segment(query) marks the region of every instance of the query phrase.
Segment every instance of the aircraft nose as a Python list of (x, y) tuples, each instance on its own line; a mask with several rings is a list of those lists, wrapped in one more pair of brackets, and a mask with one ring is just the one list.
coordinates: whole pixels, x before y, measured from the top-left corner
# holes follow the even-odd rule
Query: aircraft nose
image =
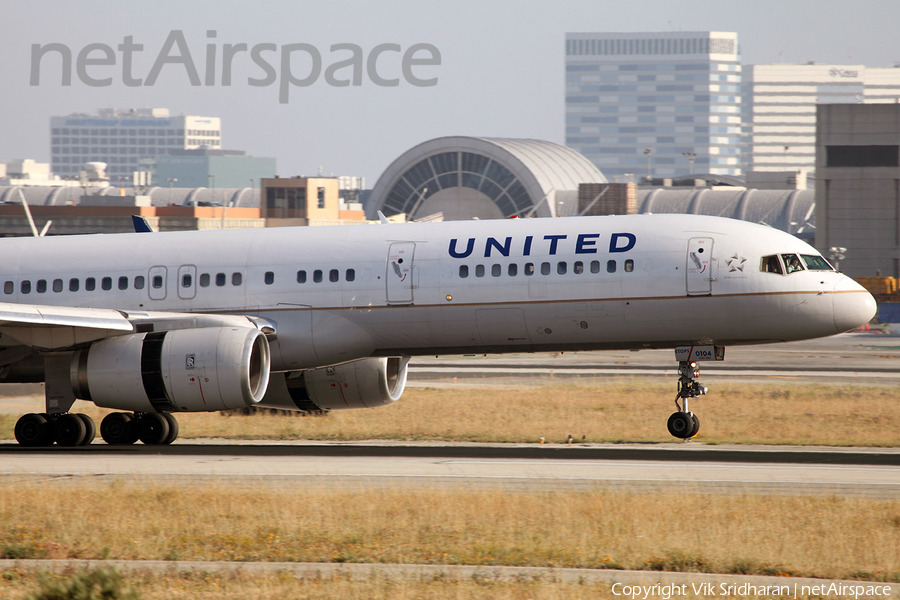
[(833, 312), (835, 325), (838, 333), (849, 331), (869, 322), (875, 314), (877, 306), (874, 298), (867, 290), (848, 277), (842, 277), (840, 281), (835, 285), (833, 297)]

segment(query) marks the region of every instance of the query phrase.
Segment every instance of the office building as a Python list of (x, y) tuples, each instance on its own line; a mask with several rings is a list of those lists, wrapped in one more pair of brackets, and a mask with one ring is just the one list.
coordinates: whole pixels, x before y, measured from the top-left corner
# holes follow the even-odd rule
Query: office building
[(164, 155), (171, 150), (210, 149), (221, 149), (221, 120), (216, 117), (190, 116), (170, 116), (168, 109), (98, 109), (96, 115), (74, 114), (50, 118), (51, 171), (60, 176), (77, 178), (84, 164), (88, 162), (105, 162), (113, 183), (131, 181), (131, 173), (138, 169), (139, 159)]
[(566, 144), (586, 157), (610, 179), (622, 179), (629, 175), (667, 177), (693, 172), (732, 175), (740, 175), (741, 111), (741, 68), (737, 34), (732, 32), (670, 32), (662, 33), (566, 33)]
[(816, 159), (816, 107), (820, 104), (894, 103), (900, 102), (900, 68), (868, 68), (863, 65), (829, 65), (809, 63), (805, 64), (776, 64), (745, 66), (743, 70), (743, 96), (742, 105), (744, 128), (744, 142), (742, 166), (745, 171), (793, 171), (814, 172)]
[(276, 158), (247, 156), (244, 151), (200, 148), (187, 150), (183, 149), (169, 149), (167, 154), (145, 159), (141, 164), (142, 169), (146, 168), (152, 172), (151, 183), (155, 186), (191, 188), (209, 187), (214, 188), (231, 188), (256, 187), (263, 178), (273, 178), (276, 173)]

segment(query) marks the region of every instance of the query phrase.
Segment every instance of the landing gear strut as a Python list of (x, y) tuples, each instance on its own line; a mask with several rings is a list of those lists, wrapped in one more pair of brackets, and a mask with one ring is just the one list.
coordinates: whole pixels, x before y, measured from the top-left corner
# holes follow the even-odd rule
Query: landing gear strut
[(675, 400), (677, 411), (670, 416), (667, 423), (667, 427), (670, 434), (675, 437), (686, 440), (697, 435), (700, 427), (700, 420), (689, 409), (689, 400), (707, 394), (707, 388), (695, 379), (700, 375), (696, 360), (724, 360), (724, 347), (714, 346), (687, 346), (675, 348), (676, 358), (679, 363), (679, 371), (678, 390)]
[(699, 420), (694, 414), (689, 411), (689, 399), (698, 397), (707, 393), (707, 388), (694, 379), (700, 374), (696, 362), (679, 361), (679, 370), (678, 392), (675, 399), (677, 411), (669, 417), (667, 425), (669, 433), (675, 437), (686, 439), (693, 437), (698, 433), (700, 425)]

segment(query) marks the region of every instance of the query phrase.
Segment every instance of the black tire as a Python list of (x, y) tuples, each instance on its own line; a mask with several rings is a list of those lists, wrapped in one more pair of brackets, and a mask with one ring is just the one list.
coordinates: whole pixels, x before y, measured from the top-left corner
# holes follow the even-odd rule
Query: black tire
[(96, 437), (97, 429), (95, 423), (91, 417), (82, 413), (78, 413), (77, 415), (84, 423), (86, 430), (85, 436), (81, 444), (83, 446), (90, 445)]
[(693, 413), (691, 413), (692, 423), (693, 421), (693, 426), (689, 437), (691, 438), (695, 437), (698, 433), (700, 428), (700, 422), (698, 417)]
[(21, 446), (32, 447), (48, 446), (53, 444), (53, 439), (50, 425), (47, 419), (38, 414), (31, 413), (22, 416), (18, 420), (15, 427), (15, 437)]
[(169, 427), (168, 420), (160, 413), (146, 413), (139, 418), (136, 424), (139, 438), (144, 444), (151, 445), (160, 445), (164, 443), (169, 433)]
[(671, 435), (677, 438), (684, 439), (689, 438), (694, 425), (693, 420), (689, 413), (677, 412), (671, 415), (668, 420), (667, 425), (668, 430)]
[(71, 413), (67, 413), (58, 416), (53, 423), (53, 428), (56, 441), (58, 445), (65, 447), (72, 447), (80, 445), (85, 438), (86, 430), (84, 422), (76, 415)]
[(175, 441), (177, 439), (179, 432), (179, 425), (177, 419), (170, 413), (161, 413), (166, 420), (169, 426), (169, 430), (168, 434), (166, 438), (162, 443), (168, 445)]
[(109, 444), (114, 445), (126, 445), (133, 444), (136, 440), (132, 415), (125, 413), (110, 413), (101, 421), (100, 430), (101, 437)]

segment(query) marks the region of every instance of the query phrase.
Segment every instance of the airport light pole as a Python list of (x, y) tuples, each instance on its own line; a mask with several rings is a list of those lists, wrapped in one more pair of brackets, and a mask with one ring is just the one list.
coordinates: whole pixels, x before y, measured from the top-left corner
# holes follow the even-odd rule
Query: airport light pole
[(693, 170), (694, 161), (697, 155), (693, 152), (684, 152), (683, 155), (689, 162), (689, 175), (694, 173), (694, 168)]
[(643, 152), (647, 159), (647, 176), (648, 182), (652, 177), (652, 147), (648, 146)]

